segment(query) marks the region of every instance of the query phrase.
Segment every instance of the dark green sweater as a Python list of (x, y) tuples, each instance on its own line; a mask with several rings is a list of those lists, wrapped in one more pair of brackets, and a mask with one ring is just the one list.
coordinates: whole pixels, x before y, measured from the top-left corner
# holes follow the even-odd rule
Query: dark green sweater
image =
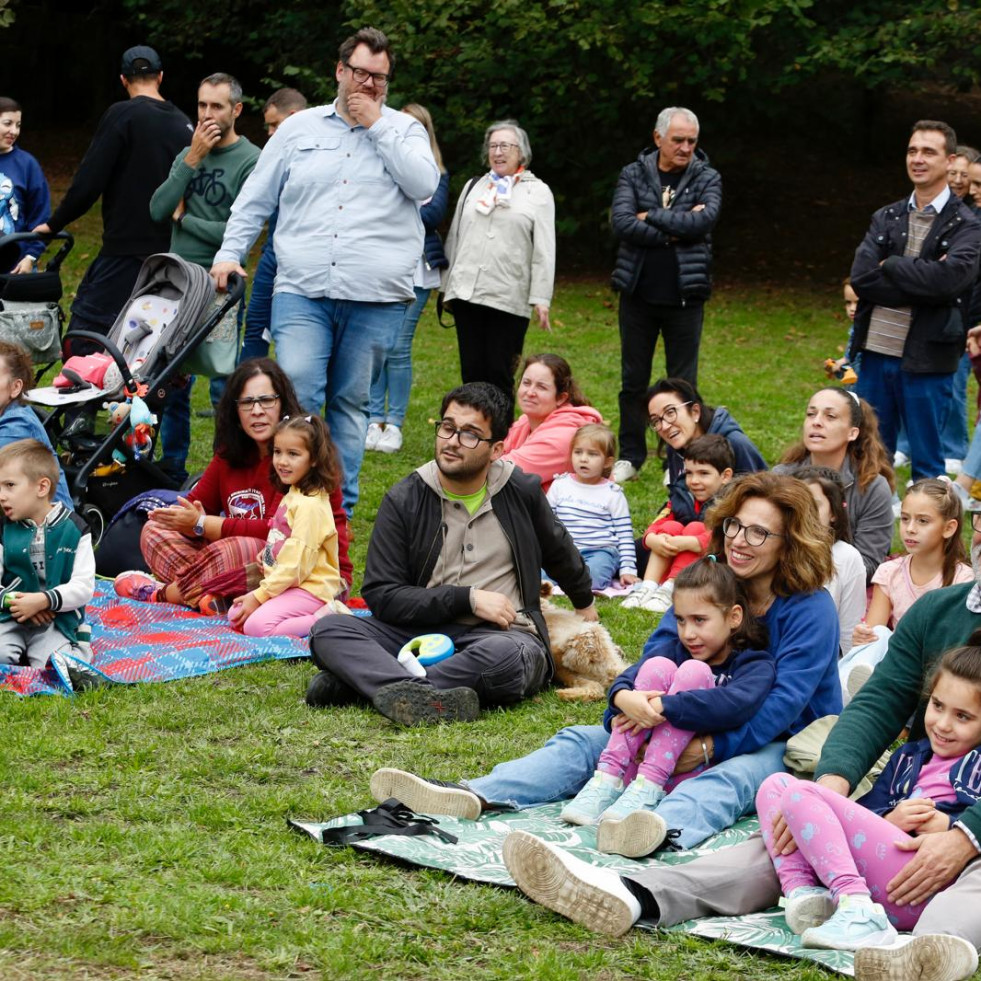
[[(926, 703), (921, 694), (925, 678), (935, 662), (946, 650), (966, 644), (972, 632), (981, 626), (981, 614), (970, 613), (965, 604), (974, 582), (931, 591), (915, 602), (899, 623), (889, 643), (888, 655), (876, 668), (870, 679), (844, 710), (825, 743), (814, 777), (830, 774), (843, 776), (853, 789), (884, 750), (892, 744), (911, 715), (915, 714), (909, 738), (915, 740), (924, 737), (924, 714)], [(965, 810), (959, 821), (981, 842), (981, 803)]]

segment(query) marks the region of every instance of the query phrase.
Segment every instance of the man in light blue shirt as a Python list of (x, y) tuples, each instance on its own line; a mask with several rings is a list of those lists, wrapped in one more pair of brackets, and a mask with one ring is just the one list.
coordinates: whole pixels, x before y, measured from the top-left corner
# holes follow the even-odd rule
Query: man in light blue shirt
[(418, 206), (435, 192), (440, 177), (425, 129), (411, 117), (383, 105), (395, 59), (386, 36), (376, 29), (364, 27), (341, 44), (336, 71), (339, 95), (333, 104), (305, 110), (286, 119), (264, 148), (255, 169), (236, 200), (211, 272), (220, 290), (231, 271), (244, 275), (243, 261), (267, 218), (279, 207), (274, 246), (278, 264), (270, 325), (278, 361), (295, 385), (299, 401), (306, 411), (317, 412), (322, 405), (343, 465), (343, 500), (349, 515), (358, 497), (358, 480), (363, 454), (372, 363), (390, 349), (404, 316), (406, 304), (414, 298), (413, 273), (423, 248), (423, 229)]

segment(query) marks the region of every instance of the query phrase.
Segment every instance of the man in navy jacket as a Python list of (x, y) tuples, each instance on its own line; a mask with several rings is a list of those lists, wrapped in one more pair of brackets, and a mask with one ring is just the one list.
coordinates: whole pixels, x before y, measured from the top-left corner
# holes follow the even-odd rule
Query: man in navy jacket
[(914, 187), (910, 196), (877, 211), (855, 255), (850, 282), (859, 299), (849, 357), (862, 356), (856, 392), (870, 402), (877, 412), (882, 439), (891, 457), (894, 453), (901, 422), (909, 436), (913, 480), (937, 476), (945, 472), (942, 434), (949, 411), (964, 411), (964, 406), (953, 406), (953, 378), (966, 341), (966, 309), (977, 274), (981, 239), (981, 223), (947, 186), (947, 168), (956, 148), (956, 135), (949, 125), (940, 121), (922, 120), (914, 124), (906, 151), (907, 173)]

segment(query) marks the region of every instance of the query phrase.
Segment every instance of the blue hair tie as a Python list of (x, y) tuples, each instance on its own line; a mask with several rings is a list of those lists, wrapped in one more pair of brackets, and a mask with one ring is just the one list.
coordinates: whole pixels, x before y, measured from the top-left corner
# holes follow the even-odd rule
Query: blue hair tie
[(711, 562), (716, 563), (717, 562), (717, 558), (715, 554), (714, 553), (710, 553), (705, 557)]

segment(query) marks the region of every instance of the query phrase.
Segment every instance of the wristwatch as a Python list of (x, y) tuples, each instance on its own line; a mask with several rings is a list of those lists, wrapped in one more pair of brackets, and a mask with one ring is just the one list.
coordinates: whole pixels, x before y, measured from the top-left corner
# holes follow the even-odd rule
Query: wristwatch
[(198, 518), (193, 527), (194, 534), (199, 537), (203, 537), (205, 532), (205, 523), (206, 515), (201, 514)]

